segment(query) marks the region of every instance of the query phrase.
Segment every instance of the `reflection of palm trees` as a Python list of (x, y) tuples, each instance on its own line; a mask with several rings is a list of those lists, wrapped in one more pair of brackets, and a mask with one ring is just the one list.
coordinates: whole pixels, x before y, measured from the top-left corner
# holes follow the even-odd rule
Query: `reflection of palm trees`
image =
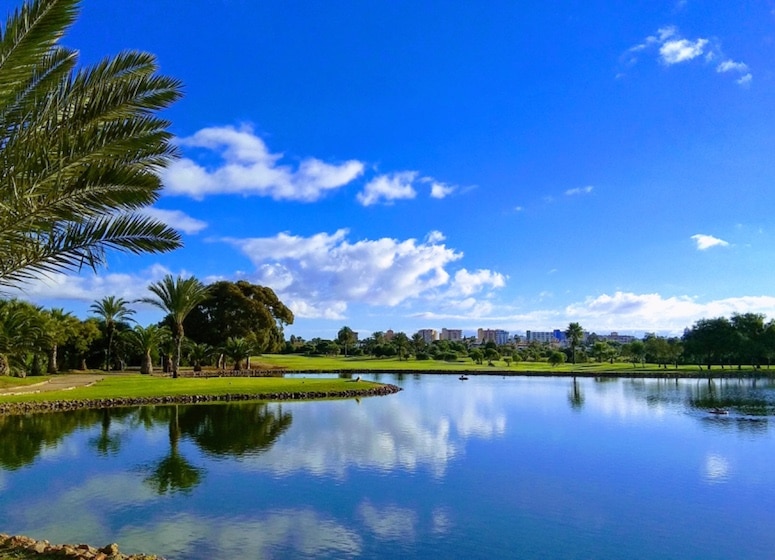
[(169, 423), (170, 454), (158, 463), (151, 474), (146, 480), (158, 494), (180, 491), (187, 492), (200, 483), (202, 475), (202, 470), (191, 465), (179, 452), (178, 445), (180, 437), (178, 406), (176, 405), (172, 408)]
[(583, 406), (585, 398), (583, 393), (576, 378), (577, 377), (573, 377), (570, 391), (568, 397), (570, 404), (573, 409), (580, 410)]
[(105, 456), (115, 454), (119, 451), (120, 443), (120, 436), (115, 434), (110, 434), (111, 418), (111, 411), (106, 408), (102, 410), (101, 429), (99, 436), (93, 438), (90, 442), (97, 450), (100, 455)]
[(214, 455), (240, 456), (261, 453), (269, 449), (275, 442), (291, 425), (292, 415), (278, 406), (277, 410), (269, 409), (265, 403), (245, 403), (237, 404), (187, 407), (180, 418), (180, 425), (183, 432), (191, 437), (204, 452)]

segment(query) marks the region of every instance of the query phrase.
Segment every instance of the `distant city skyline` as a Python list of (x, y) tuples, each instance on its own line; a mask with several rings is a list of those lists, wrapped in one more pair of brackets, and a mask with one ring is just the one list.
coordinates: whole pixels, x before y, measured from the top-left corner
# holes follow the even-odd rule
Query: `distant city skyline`
[[(500, 0), (482, 3), (414, 2), (241, 2), (199, 3), (83, 0), (78, 19), (61, 43), (78, 50), (84, 65), (129, 48), (157, 55), (162, 73), (183, 81), (185, 97), (166, 112), (182, 157), (163, 172), (163, 195), (147, 212), (180, 230), (186, 247), (167, 255), (109, 255), (107, 269), (55, 276), (10, 292), (40, 305), (65, 308), (84, 318), (91, 303), (110, 294), (133, 301), (167, 273), (195, 276), (205, 282), (242, 279), (271, 287), (297, 316), (285, 336), (333, 338), (344, 324), (363, 334), (388, 329), (410, 333), (426, 328), (549, 330), (577, 322), (590, 332), (680, 334), (699, 319), (753, 311), (775, 319), (775, 219), (775, 110), (775, 5), (669, 0), (644, 3), (597, 2), (517, 3)], [(134, 303), (140, 323), (160, 321), (159, 311)], [(0, 0), (0, 15), (5, 16), (21, 2)]]

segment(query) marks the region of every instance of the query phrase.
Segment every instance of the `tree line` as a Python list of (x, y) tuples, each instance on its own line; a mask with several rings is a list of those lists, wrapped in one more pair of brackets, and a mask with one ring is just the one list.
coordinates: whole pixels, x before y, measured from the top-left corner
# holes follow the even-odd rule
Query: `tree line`
[[(17, 299), (0, 300), (0, 375), (26, 375), (55, 374), (63, 369), (94, 369), (113, 370), (139, 364), (141, 373), (153, 373), (154, 363), (161, 362), (163, 370), (177, 377), (181, 365), (188, 365), (197, 370), (212, 363), (225, 368), (227, 359), (234, 369), (241, 369), (244, 361), (259, 353), (280, 351), (284, 341), (283, 327), (293, 323), (294, 316), (270, 288), (242, 281), (234, 282), (222, 281), (206, 286), (194, 277), (167, 276), (148, 287), (151, 295), (131, 302), (119, 297), (108, 296), (94, 302), (90, 307), (91, 317), (81, 320), (60, 308), (45, 309)], [(143, 326), (134, 321), (132, 303), (152, 305), (164, 311), (166, 316), (160, 323)]]
[(710, 369), (715, 365), (722, 368), (735, 367), (769, 368), (775, 355), (775, 320), (767, 321), (765, 315), (756, 313), (744, 313), (710, 319), (701, 319), (685, 330), (682, 336), (666, 337), (653, 334), (622, 344), (594, 334), (586, 335), (581, 325), (572, 321), (564, 331), (567, 343), (561, 347), (557, 344), (533, 342), (524, 346), (513, 341), (503, 345), (497, 345), (493, 342), (478, 344), (474, 336), (459, 341), (437, 340), (427, 342), (419, 332), (410, 336), (403, 332), (398, 332), (389, 337), (381, 330), (360, 341), (354, 331), (346, 326), (341, 328), (334, 339), (314, 338), (308, 341), (293, 335), (284, 345), (283, 352), (304, 354), (310, 356), (349, 356), (396, 357), (400, 359), (435, 360), (454, 362), (470, 360), (477, 364), (503, 362), (507, 365), (514, 363), (543, 361), (555, 366), (568, 362), (576, 363), (593, 362), (630, 362), (635, 365), (655, 364), (665, 368), (689, 365)]

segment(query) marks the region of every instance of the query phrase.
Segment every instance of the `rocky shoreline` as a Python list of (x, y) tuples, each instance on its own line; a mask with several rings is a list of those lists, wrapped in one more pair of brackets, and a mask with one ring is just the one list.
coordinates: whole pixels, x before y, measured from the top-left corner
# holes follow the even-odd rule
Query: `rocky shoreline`
[(0, 558), (9, 558), (21, 560), (29, 560), (61, 558), (76, 560), (165, 560), (160, 556), (140, 554), (132, 555), (121, 554), (117, 544), (113, 543), (101, 548), (96, 548), (85, 544), (69, 545), (71, 544), (55, 545), (43, 540), (39, 541), (26, 536), (12, 536), (5, 534), (0, 534)]
[(232, 402), (254, 400), (281, 401), (288, 400), (303, 400), (337, 398), (350, 398), (388, 395), (402, 391), (400, 387), (390, 384), (385, 384), (380, 387), (334, 391), (284, 392), (262, 393), (244, 393), (220, 395), (197, 395), (127, 398), (84, 399), (80, 400), (63, 400), (40, 402), (0, 403), (0, 415), (14, 415), (47, 412), (59, 412), (82, 409), (97, 409), (136, 406), (180, 404), (191, 404), (217, 402)]

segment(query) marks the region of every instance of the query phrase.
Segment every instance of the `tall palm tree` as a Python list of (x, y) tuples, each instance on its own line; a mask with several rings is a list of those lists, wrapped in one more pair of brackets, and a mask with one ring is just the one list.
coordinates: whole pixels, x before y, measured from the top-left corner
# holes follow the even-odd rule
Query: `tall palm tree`
[(134, 329), (125, 333), (126, 340), (133, 346), (143, 354), (140, 369), (140, 374), (149, 374), (153, 373), (153, 365), (152, 352), (173, 335), (167, 327), (152, 324), (147, 327), (136, 325)]
[(15, 372), (22, 375), (26, 374), (27, 366), (26, 361), (29, 354), (37, 350), (43, 337), (42, 323), (39, 312), (30, 304), (16, 300), (4, 301), (0, 300), (0, 375), (9, 375)]
[(572, 322), (564, 332), (565, 335), (571, 347), (573, 364), (576, 364), (576, 350), (584, 336), (583, 329), (578, 322)]
[(132, 51), (106, 58), (93, 66), (77, 69), (77, 51), (57, 44), (77, 14), (78, 0), (28, 0), (8, 17), (0, 35), (0, 287), (16, 285), (42, 274), (104, 264), (107, 249), (136, 253), (169, 251), (180, 246), (180, 235), (168, 226), (138, 212), (156, 200), (162, 185), (158, 173), (176, 154), (168, 128), (170, 123), (154, 115), (180, 97), (180, 82), (158, 74), (154, 55)]
[(208, 297), (208, 287), (204, 285), (195, 277), (183, 278), (179, 276), (175, 278), (168, 274), (162, 280), (152, 284), (148, 288), (156, 297), (142, 298), (136, 301), (155, 306), (168, 313), (174, 326), (173, 334), (175, 345), (175, 354), (172, 370), (172, 377), (177, 378), (180, 361), (182, 342), (184, 335), (183, 323), (187, 315), (200, 303)]
[(122, 298), (117, 298), (114, 296), (107, 296), (100, 300), (96, 301), (90, 307), (90, 311), (97, 315), (105, 322), (105, 326), (108, 342), (106, 356), (105, 370), (109, 372), (111, 365), (111, 356), (117, 322), (129, 320), (135, 311), (128, 307), (128, 302)]
[(67, 342), (77, 327), (78, 319), (69, 312), (65, 312), (62, 308), (53, 308), (43, 312), (45, 323), (45, 330), (47, 334), (48, 342), (48, 362), (47, 373), (51, 375), (58, 373), (58, 350), (59, 346)]

